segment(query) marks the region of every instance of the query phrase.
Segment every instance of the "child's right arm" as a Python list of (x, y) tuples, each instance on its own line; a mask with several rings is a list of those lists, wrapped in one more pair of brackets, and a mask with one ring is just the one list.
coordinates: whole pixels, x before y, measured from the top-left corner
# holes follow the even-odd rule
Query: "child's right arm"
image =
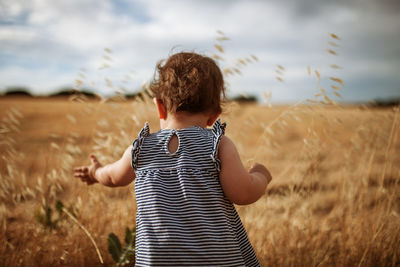
[(131, 165), (131, 161), (132, 157), (131, 155), (132, 145), (125, 150), (125, 151), (121, 158), (113, 163), (108, 164), (104, 166), (100, 163), (94, 155), (90, 155), (90, 159), (91, 163), (89, 166), (83, 166), (74, 168), (74, 176), (80, 179), (90, 185), (90, 184), (99, 183), (110, 187), (123, 186), (127, 185), (132, 182), (135, 178), (135, 173)]
[(245, 205), (253, 203), (259, 199), (264, 193), (267, 185), (272, 179), (271, 175), (267, 169), (263, 165), (256, 163), (248, 172), (244, 167), (234, 144), (228, 137), (223, 136), (220, 141), (218, 153), (218, 156), (221, 162), (220, 182), (226, 197), (234, 203), (240, 205)]

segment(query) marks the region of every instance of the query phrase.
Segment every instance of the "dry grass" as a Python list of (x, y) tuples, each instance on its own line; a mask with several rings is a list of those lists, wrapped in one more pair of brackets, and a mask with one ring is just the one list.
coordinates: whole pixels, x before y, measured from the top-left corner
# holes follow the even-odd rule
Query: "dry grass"
[[(399, 109), (363, 109), (356, 107), (289, 106), (272, 108), (231, 103), (227, 105), (222, 118), (228, 125), (226, 134), (234, 140), (246, 166), (257, 160), (268, 166), (274, 178), (265, 196), (253, 205), (237, 207), (252, 243), (263, 266), (395, 266), (400, 264), (400, 126)], [(76, 212), (78, 221), (90, 232), (100, 249), (106, 265), (112, 265), (113, 261), (107, 250), (107, 236), (111, 231), (122, 237), (126, 226), (134, 226), (136, 209), (133, 185), (125, 188), (112, 189), (96, 185), (89, 187), (72, 178), (72, 166), (88, 163), (87, 156), (92, 151), (105, 163), (117, 159), (135, 137), (145, 121), (149, 121), (153, 132), (159, 128), (152, 105), (148, 102), (126, 102), (110, 103), (88, 102), (81, 103), (62, 100), (46, 100), (0, 99), (1, 164), (0, 191), (0, 233), (3, 241), (0, 247), (0, 266), (53, 265), (88, 266), (100, 264), (92, 243), (75, 222), (53, 212), (53, 218), (61, 218), (55, 227), (45, 227), (36, 220), (46, 206), (53, 208), (57, 199)]]

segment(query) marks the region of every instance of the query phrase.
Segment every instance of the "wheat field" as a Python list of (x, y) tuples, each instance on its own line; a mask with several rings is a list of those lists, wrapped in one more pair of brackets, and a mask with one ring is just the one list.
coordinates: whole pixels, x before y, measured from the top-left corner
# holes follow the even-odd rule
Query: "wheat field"
[[(253, 205), (236, 207), (262, 266), (400, 266), (400, 127), (399, 107), (381, 109), (353, 106), (294, 105), (269, 107), (231, 102), (226, 104), (221, 119), (227, 123), (226, 133), (235, 143), (247, 168), (255, 161), (265, 164), (272, 173), (273, 179), (264, 196)], [(0, 105), (1, 164), (0, 189), (0, 262), (0, 266), (101, 266), (99, 254), (107, 267), (115, 264), (108, 250), (107, 236), (112, 232), (122, 239), (126, 227), (134, 227), (136, 207), (133, 184), (123, 188), (107, 188), (97, 184), (89, 187), (72, 176), (72, 167), (89, 163), (88, 155), (93, 152), (103, 164), (119, 158), (135, 138), (145, 122), (149, 122), (152, 132), (160, 128), (150, 99), (130, 101), (87, 101), (77, 96), (76, 100), (58, 99), (1, 98)], [(57, 210), (56, 201), (61, 201), (71, 217)]]

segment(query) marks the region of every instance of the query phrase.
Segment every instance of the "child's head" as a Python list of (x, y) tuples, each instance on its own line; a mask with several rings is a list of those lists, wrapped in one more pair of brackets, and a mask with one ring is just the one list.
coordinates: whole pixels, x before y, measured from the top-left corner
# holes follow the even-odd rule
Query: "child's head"
[(184, 111), (192, 113), (201, 113), (206, 112), (217, 113), (221, 113), (221, 100), (225, 95), (225, 91), (223, 77), (221, 71), (213, 59), (195, 53), (187, 52), (182, 52), (170, 56), (166, 62), (162, 61), (157, 64), (158, 77), (156, 77), (150, 86), (150, 90), (157, 99), (161, 100), (168, 112), (175, 113), (180, 111)]

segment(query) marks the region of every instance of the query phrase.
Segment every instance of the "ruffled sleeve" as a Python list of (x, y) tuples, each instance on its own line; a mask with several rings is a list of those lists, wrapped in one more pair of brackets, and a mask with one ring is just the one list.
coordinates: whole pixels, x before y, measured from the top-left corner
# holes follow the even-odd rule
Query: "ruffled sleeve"
[(141, 130), (138, 135), (138, 138), (133, 142), (132, 147), (132, 160), (131, 164), (134, 170), (136, 171), (137, 169), (138, 160), (138, 156), (140, 152), (140, 149), (143, 143), (145, 137), (149, 136), (150, 132), (150, 131), (147, 121), (144, 126)]
[(225, 132), (226, 124), (227, 123), (221, 123), (220, 119), (218, 119), (214, 124), (212, 129), (213, 135), (213, 149), (211, 157), (213, 161), (218, 172), (219, 172), (221, 168), (221, 164), (219, 159), (218, 158), (218, 149), (219, 143), (221, 139)]

